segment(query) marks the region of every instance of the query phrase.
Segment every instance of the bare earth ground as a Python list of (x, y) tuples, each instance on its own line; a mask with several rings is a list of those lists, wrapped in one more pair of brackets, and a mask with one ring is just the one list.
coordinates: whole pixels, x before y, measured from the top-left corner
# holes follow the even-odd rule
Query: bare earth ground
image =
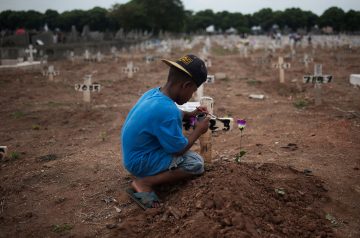
[[(8, 145), (10, 157), (0, 162), (0, 237), (234, 237), (360, 237), (360, 91), (348, 84), (349, 73), (360, 73), (359, 51), (348, 52), (344, 49), (330, 50), (317, 50), (314, 58), (315, 62), (323, 63), (323, 74), (333, 74), (334, 82), (323, 86), (323, 105), (314, 107), (312, 86), (301, 84), (302, 75), (312, 72), (312, 63), (307, 71), (299, 61), (302, 55), (292, 61), (292, 68), (286, 72), (286, 85), (278, 84), (278, 71), (268, 66), (261, 68), (247, 59), (241, 59), (238, 54), (215, 48), (209, 73), (226, 72), (227, 78), (205, 86), (205, 94), (213, 97), (215, 101), (215, 114), (221, 116), (229, 115), (235, 118), (245, 118), (248, 124), (243, 139), (243, 146), (247, 153), (239, 165), (232, 160), (239, 149), (239, 130), (213, 133), (213, 158), (215, 162), (206, 166), (207, 172), (201, 177), (177, 185), (160, 187), (158, 191), (163, 203), (161, 208), (144, 212), (127, 197), (123, 190), (129, 186), (132, 177), (122, 168), (119, 134), (127, 114), (141, 94), (153, 87), (162, 85), (166, 78), (168, 68), (159, 61), (146, 66), (141, 54), (134, 58), (135, 65), (140, 66), (140, 70), (132, 80), (120, 72), (128, 59), (123, 58), (117, 63), (109, 59), (102, 63), (97, 63), (58, 61), (53, 63), (62, 73), (51, 83), (36, 70), (0, 71), (0, 145)], [(74, 91), (74, 84), (82, 82), (83, 76), (97, 70), (93, 81), (102, 84), (101, 93), (93, 93), (91, 107), (82, 103), (82, 93)], [(266, 94), (266, 100), (255, 100), (247, 98), (250, 93)], [(293, 103), (306, 103), (304, 108), (296, 108)], [(173, 60), (185, 52), (179, 52), (170, 56)], [(260, 56), (261, 52), (254, 52), (254, 56)], [(337, 55), (344, 55), (339, 62)]]

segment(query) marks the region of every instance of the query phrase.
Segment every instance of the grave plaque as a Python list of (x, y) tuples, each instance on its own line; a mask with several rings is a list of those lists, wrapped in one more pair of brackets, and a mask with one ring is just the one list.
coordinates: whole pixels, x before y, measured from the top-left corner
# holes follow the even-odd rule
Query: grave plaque
[(314, 75), (305, 75), (303, 78), (303, 82), (306, 83), (312, 83), (314, 84), (315, 96), (315, 105), (318, 106), (322, 104), (321, 93), (321, 85), (324, 83), (330, 83), (332, 80), (332, 75), (323, 75), (322, 72), (322, 65), (320, 64), (315, 64), (314, 67)]

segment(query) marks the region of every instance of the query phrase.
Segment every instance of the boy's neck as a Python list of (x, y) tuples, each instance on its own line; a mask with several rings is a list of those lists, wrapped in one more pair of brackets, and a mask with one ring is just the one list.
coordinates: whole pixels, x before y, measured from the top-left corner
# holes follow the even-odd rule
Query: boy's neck
[(160, 88), (160, 90), (163, 94), (167, 96), (174, 101), (175, 101), (176, 95), (174, 93), (175, 90), (172, 89), (169, 84), (165, 84), (164, 86)]

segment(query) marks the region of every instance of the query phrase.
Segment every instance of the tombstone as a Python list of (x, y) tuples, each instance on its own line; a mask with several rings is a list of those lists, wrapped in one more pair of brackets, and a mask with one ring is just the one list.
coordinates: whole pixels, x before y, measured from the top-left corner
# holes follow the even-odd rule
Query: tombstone
[(140, 67), (135, 67), (133, 66), (133, 62), (128, 62), (127, 65), (127, 67), (122, 68), (122, 72), (125, 73), (127, 73), (127, 77), (130, 78), (132, 78), (134, 73), (138, 72), (139, 68)]
[(102, 62), (103, 58), (103, 56), (99, 50), (96, 55), (96, 62)]
[(350, 84), (354, 86), (355, 88), (356, 86), (360, 87), (360, 74), (351, 74), (350, 77)]
[(315, 64), (314, 67), (314, 75), (305, 75), (303, 78), (303, 82), (306, 83), (312, 83), (314, 84), (315, 96), (315, 105), (318, 106), (322, 104), (321, 93), (321, 85), (324, 83), (330, 83), (332, 80), (332, 75), (322, 75), (322, 65), (320, 64)]
[(53, 65), (49, 65), (49, 66), (46, 72), (44, 69), (43, 74), (43, 76), (47, 76), (49, 77), (49, 81), (53, 81), (54, 80), (54, 76), (56, 76), (60, 75), (60, 72), (59, 71), (55, 71), (54, 67)]
[(222, 80), (227, 78), (227, 77), (226, 73), (220, 72), (216, 73), (215, 74), (215, 78), (218, 80)]
[(84, 102), (89, 103), (91, 102), (91, 92), (100, 92), (101, 86), (99, 83), (92, 84), (92, 75), (90, 74), (91, 75), (86, 75), (84, 78), (84, 83), (82, 84), (75, 84), (75, 90), (78, 91), (83, 92), (83, 98)]
[[(200, 137), (199, 139), (200, 143), (200, 153), (204, 159), (206, 161), (204, 162), (211, 163), (212, 161), (212, 142), (211, 131), (209, 130), (201, 136)], [(208, 112), (213, 115), (214, 101), (211, 97), (202, 97), (200, 100), (200, 105), (203, 106), (207, 107)]]
[(86, 61), (90, 61), (90, 53), (88, 49), (86, 49), (84, 55), (84, 60)]
[(0, 146), (0, 160), (5, 159), (6, 158), (8, 149), (7, 146)]
[(69, 56), (69, 58), (72, 63), (73, 65), (75, 61), (75, 55), (74, 51), (70, 51)]
[(207, 57), (204, 59), (204, 61), (206, 68), (210, 68), (212, 65), (211, 59)]
[(114, 46), (112, 47), (111, 48), (111, 52), (112, 58), (116, 61), (114, 62), (118, 62), (119, 56), (117, 48)]
[(79, 33), (78, 33), (75, 25), (72, 25), (71, 30), (71, 32), (68, 38), (67, 39), (68, 42), (73, 43), (78, 41), (78, 37)]
[(155, 58), (152, 56), (145, 56), (145, 60), (146, 64), (150, 64), (150, 63), (154, 62)]
[(40, 59), (40, 64), (43, 65), (48, 63), (48, 55), (42, 55)]
[(308, 54), (304, 54), (304, 57), (302, 61), (301, 62), (305, 64), (305, 68), (307, 69), (308, 68), (308, 64), (312, 62), (313, 62), (313, 58), (309, 57)]
[(278, 63), (273, 65), (273, 67), (277, 69), (278, 67), (279, 71), (280, 78), (280, 83), (285, 83), (285, 74), (284, 70), (287, 69), (289, 69), (291, 65), (289, 64), (291, 63), (284, 63), (284, 61), (283, 57), (279, 57), (278, 59)]
[(32, 54), (37, 53), (37, 50), (33, 48), (34, 47), (30, 44), (28, 49), (25, 50), (26, 53), (30, 55), (29, 56), (27, 60), (29, 62), (33, 62), (34, 60), (34, 55)]
[(125, 37), (123, 28), (121, 28), (116, 32), (115, 36), (115, 40), (123, 40)]
[(88, 25), (85, 25), (83, 28), (82, 34), (81, 35), (83, 39), (83, 40), (88, 41), (90, 40), (90, 29)]

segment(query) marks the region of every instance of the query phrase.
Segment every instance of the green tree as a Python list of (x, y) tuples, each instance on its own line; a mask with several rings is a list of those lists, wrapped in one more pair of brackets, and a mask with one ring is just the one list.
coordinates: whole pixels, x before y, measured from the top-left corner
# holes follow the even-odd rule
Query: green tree
[(336, 7), (332, 7), (328, 9), (320, 16), (319, 20), (319, 24), (321, 27), (330, 26), (336, 31), (340, 31), (344, 26), (345, 12), (340, 8)]
[(259, 25), (261, 26), (263, 30), (267, 31), (270, 30), (274, 23), (275, 23), (273, 15), (273, 11), (269, 8), (265, 8), (253, 14), (252, 19), (253, 17), (252, 23), (255, 25)]
[(349, 10), (345, 15), (344, 20), (344, 30), (352, 32), (356, 31), (360, 31), (360, 11)]
[(135, 29), (142, 29), (157, 32), (161, 30), (167, 31), (178, 32), (183, 31), (185, 23), (186, 17), (184, 8), (181, 0), (132, 0), (125, 4), (115, 4), (110, 11), (111, 18), (115, 20), (118, 24), (126, 30)]
[(59, 18), (59, 14), (58, 12), (54, 10), (49, 9), (45, 11), (43, 18), (44, 24), (46, 23), (50, 29), (53, 29), (57, 27), (58, 25)]

